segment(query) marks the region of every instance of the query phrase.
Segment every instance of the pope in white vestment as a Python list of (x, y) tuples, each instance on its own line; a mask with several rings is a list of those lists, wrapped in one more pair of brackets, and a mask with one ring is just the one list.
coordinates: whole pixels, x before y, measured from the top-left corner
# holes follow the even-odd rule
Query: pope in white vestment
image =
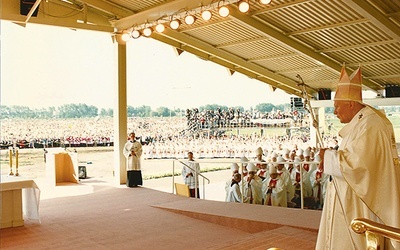
[[(348, 77), (346, 72), (342, 68), (342, 74), (335, 97), (335, 113), (342, 123), (347, 123), (338, 133), (343, 138), (338, 150), (321, 150), (320, 153), (323, 160), (324, 172), (332, 176), (332, 180), (327, 185), (327, 191), (317, 240), (316, 249), (353, 249), (360, 250), (367, 249), (365, 235), (355, 233), (351, 228), (351, 221), (356, 218), (364, 218), (393, 227), (400, 228), (400, 169), (392, 124), (383, 113), (361, 102), (361, 72), (357, 71), (355, 76)], [(400, 244), (386, 239), (381, 245), (381, 249), (400, 249)], [(358, 82), (360, 86), (359, 90), (355, 90)]]

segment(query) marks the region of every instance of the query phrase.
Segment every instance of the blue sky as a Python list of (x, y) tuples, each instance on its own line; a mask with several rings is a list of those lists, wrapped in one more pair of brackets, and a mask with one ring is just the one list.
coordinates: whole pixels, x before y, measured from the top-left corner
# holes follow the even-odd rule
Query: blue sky
[[(1, 20), (1, 105), (18, 105), (36, 108), (52, 106), (58, 106), (69, 103), (84, 103), (101, 108), (112, 108), (114, 104), (115, 83), (117, 78), (117, 45), (112, 42), (111, 35), (107, 33), (79, 30), (30, 24), (26, 28)], [(148, 105), (154, 109), (161, 106), (172, 108), (193, 108), (208, 104), (218, 104), (228, 106), (242, 106), (246, 108), (254, 107), (260, 103), (272, 103), (276, 105), (290, 102), (290, 95), (278, 90), (272, 92), (267, 84), (247, 77), (239, 73), (230, 76), (226, 68), (198, 58), (186, 52), (177, 57), (172, 47), (149, 38), (141, 38), (127, 42), (128, 75), (128, 105), (135, 106)]]

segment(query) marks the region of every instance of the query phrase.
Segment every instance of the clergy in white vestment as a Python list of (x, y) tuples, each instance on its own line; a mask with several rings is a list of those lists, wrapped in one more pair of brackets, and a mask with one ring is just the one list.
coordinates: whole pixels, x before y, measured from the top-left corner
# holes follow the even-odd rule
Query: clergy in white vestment
[[(326, 186), (328, 182), (329, 178), (329, 177), (325, 172), (324, 174), (323, 168), (321, 164), (318, 164), (318, 168), (311, 173), (310, 177), (310, 181), (312, 186), (313, 192), (313, 197), (315, 197), (317, 202), (318, 208), (322, 208), (326, 192)], [(318, 154), (313, 161), (320, 162), (320, 157)]]
[(284, 182), (280, 177), (275, 166), (272, 163), (269, 167), (269, 177), (264, 180), (262, 190), (264, 198), (264, 205), (273, 206), (287, 207), (287, 196), (286, 187)]
[(247, 198), (243, 197), (240, 189), (241, 175), (240, 173), (235, 173), (228, 189), (227, 197), (226, 201), (229, 202), (243, 203), (247, 203)]
[(243, 194), (245, 198), (246, 196), (247, 203), (254, 204), (262, 204), (262, 179), (258, 176), (256, 175), (257, 169), (257, 167), (252, 163), (248, 163), (247, 167), (248, 173), (243, 179), (242, 182)]
[(282, 156), (278, 156), (277, 161), (277, 163), (275, 163), (275, 166), (277, 170), (277, 172), (280, 178), (284, 184), (286, 189), (286, 192), (287, 204), (292, 206), (291, 201), (293, 199), (295, 190), (293, 185), (292, 184), (292, 183), (289, 171), (285, 168), (284, 164), (285, 160)]
[(183, 165), (181, 173), (185, 183), (189, 188), (190, 193), (190, 197), (196, 197), (196, 192), (197, 194), (197, 198), (200, 198), (199, 181), (198, 174), (200, 174), (200, 167), (199, 163), (194, 161), (193, 152), (190, 151), (187, 153), (188, 157), (188, 161)]
[(129, 187), (136, 187), (140, 185), (142, 185), (141, 164), (142, 147), (141, 143), (135, 139), (135, 132), (131, 132), (128, 136), (128, 140), (125, 144), (123, 149), (123, 153), (127, 160), (127, 176), (126, 185)]
[(232, 185), (232, 183), (234, 180), (234, 175), (238, 173), (239, 173), (239, 165), (236, 163), (232, 163), (231, 166), (232, 175), (230, 177), (226, 182), (225, 187), (226, 196), (225, 201), (229, 201), (228, 200), (229, 191)]
[[(394, 134), (392, 125), (383, 112), (377, 110), (363, 103), (361, 95), (362, 91), (362, 84), (361, 68), (357, 69), (349, 78), (345, 68), (343, 67), (334, 100), (334, 113), (342, 123), (347, 124), (338, 132), (342, 139), (338, 150), (320, 149), (320, 154), (325, 173), (331, 175), (332, 179), (327, 185), (326, 196), (317, 240), (316, 249), (367, 249), (365, 235), (355, 233), (351, 228), (351, 221), (355, 218), (364, 218), (400, 229), (400, 170)], [(381, 238), (381, 249), (400, 249), (400, 243)]]

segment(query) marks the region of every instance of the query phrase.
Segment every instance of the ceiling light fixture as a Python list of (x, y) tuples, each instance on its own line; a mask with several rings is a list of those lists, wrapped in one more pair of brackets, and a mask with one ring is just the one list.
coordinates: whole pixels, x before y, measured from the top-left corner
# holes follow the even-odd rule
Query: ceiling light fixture
[(230, 11), (229, 10), (226, 6), (223, 6), (219, 8), (218, 12), (221, 17), (225, 17), (229, 16)]
[(171, 21), (170, 24), (171, 29), (176, 30), (178, 29), (181, 23), (180, 20), (176, 19), (175, 19)]
[(135, 39), (139, 38), (141, 35), (140, 31), (138, 30), (134, 30), (131, 32), (131, 36)]
[(211, 19), (212, 15), (211, 11), (207, 10), (204, 10), (206, 11), (203, 11), (201, 15), (204, 21), (207, 21)]
[(125, 42), (129, 41), (130, 39), (130, 34), (129, 36), (128, 32), (124, 31), (121, 36), (121, 39)]
[(152, 28), (148, 27), (147, 26), (144, 30), (143, 28), (143, 35), (147, 37), (150, 37), (153, 31)]
[(164, 32), (165, 28), (166, 27), (162, 24), (160, 23), (156, 25), (155, 30), (159, 33), (160, 33)]
[(260, 0), (260, 3), (266, 5), (271, 3), (273, 1), (271, 0)]
[(186, 24), (189, 25), (193, 24), (196, 20), (196, 17), (192, 15), (190, 15), (190, 14), (186, 16), (185, 19), (184, 18)]
[(218, 12), (220, 16), (225, 17), (229, 16), (229, 11), (228, 7), (224, 6), (220, 7), (222, 8), (219, 8)]
[(249, 2), (246, 0), (242, 0), (244, 1), (240, 1), (238, 7), (240, 12), (245, 13), (249, 11), (250, 7)]

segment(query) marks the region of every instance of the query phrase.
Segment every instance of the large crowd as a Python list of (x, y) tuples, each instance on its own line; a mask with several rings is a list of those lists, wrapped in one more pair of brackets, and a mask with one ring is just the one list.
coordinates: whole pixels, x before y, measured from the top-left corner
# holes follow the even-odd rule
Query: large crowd
[[(143, 145), (142, 160), (157, 159), (172, 159), (177, 158), (182, 159), (186, 158), (189, 151), (194, 153), (195, 157), (199, 159), (231, 158), (237, 160), (245, 158), (252, 160), (258, 153), (259, 148), (263, 148), (262, 155), (268, 163), (273, 162), (276, 157), (286, 155), (285, 160), (293, 162), (299, 151), (307, 150), (310, 155), (309, 161), (313, 161), (317, 150), (310, 142), (309, 135), (289, 136), (285, 133), (274, 135), (262, 135), (258, 125), (249, 133), (240, 133), (240, 126), (229, 130), (229, 126), (224, 126), (215, 121), (218, 126), (208, 127), (202, 127), (201, 118), (205, 115), (212, 117), (207, 111), (196, 114), (200, 131), (208, 131), (204, 133), (191, 133), (189, 113), (186, 117), (148, 118), (128, 117), (128, 131), (135, 131), (137, 138)], [(1, 142), (3, 148), (13, 147), (26, 148), (70, 147), (95, 146), (113, 146), (113, 118), (97, 118), (88, 119), (56, 119), (52, 120), (36, 119), (10, 119), (1, 121)], [(277, 111), (273, 116), (253, 116), (254, 119), (288, 119), (287, 115)], [(325, 145), (334, 147), (337, 142), (334, 137), (326, 137)], [(212, 133), (215, 131), (227, 131), (224, 133)], [(256, 171), (262, 171), (262, 163)], [(304, 179), (310, 180), (311, 173)], [(286, 169), (290, 169), (289, 167), (295, 164), (286, 165)], [(312, 170), (316, 170), (317, 166), (313, 165)], [(292, 201), (288, 200), (288, 207)]]
[[(128, 117), (128, 131), (134, 131), (144, 146), (145, 153), (143, 158), (148, 159), (171, 158), (182, 157), (189, 148), (197, 153), (200, 158), (234, 158), (251, 155), (251, 151), (255, 145), (273, 149), (278, 144), (307, 144), (308, 139), (303, 137), (290, 137), (279, 135), (268, 138), (257, 133), (239, 135), (225, 132), (232, 128), (265, 127), (255, 122), (262, 120), (269, 120), (269, 121), (289, 119), (292, 121), (287, 126), (297, 125), (300, 120), (303, 126), (308, 125), (304, 122), (303, 115), (283, 112), (279, 111), (262, 114), (258, 112), (242, 112), (231, 109), (227, 111), (205, 111), (199, 112), (198, 109), (188, 110), (186, 117), (156, 117), (150, 118)], [(114, 127), (112, 118), (97, 117), (95, 118), (61, 119), (2, 119), (1, 124), (1, 145), (3, 149), (11, 146), (22, 148), (78, 147), (105, 146), (113, 146)], [(241, 123), (242, 119), (249, 121), (243, 126), (228, 126), (227, 119)], [(193, 131), (190, 124), (195, 120), (197, 129)], [(206, 126), (205, 123), (214, 125)]]
[(187, 126), (190, 131), (195, 131), (201, 129), (207, 129), (231, 127), (267, 126), (278, 127), (290, 126), (294, 123), (301, 125), (306, 121), (304, 118), (304, 113), (296, 110), (290, 111), (273, 110), (269, 112), (262, 113), (256, 110), (241, 111), (240, 109), (229, 108), (228, 110), (223, 110), (219, 108), (215, 110), (206, 110), (200, 111), (196, 108), (192, 109), (187, 109), (185, 115), (187, 119)]
[[(326, 186), (329, 176), (325, 174), (321, 165), (319, 164), (320, 160), (317, 149), (312, 147), (307, 147), (303, 149), (294, 144), (292, 148), (285, 147), (284, 149), (281, 144), (270, 151), (259, 147), (254, 151), (252, 157), (241, 156), (240, 160), (240, 164), (233, 163), (231, 168), (232, 172), (232, 177), (226, 183), (225, 189), (227, 202), (234, 202), (273, 206), (318, 209), (322, 209), (326, 188)], [(337, 141), (335, 141), (336, 145), (332, 146), (333, 150), (338, 148)]]
[[(276, 143), (287, 144), (289, 138), (279, 135), (268, 138), (256, 133), (249, 135), (235, 135), (225, 132), (234, 129), (253, 127), (268, 127), (270, 123), (273, 127), (308, 126), (308, 119), (304, 119), (303, 113), (275, 111), (267, 113), (244, 111), (230, 109), (226, 111), (216, 110), (218, 111), (205, 110), (200, 112), (196, 109), (188, 110), (185, 117), (156, 117), (150, 118), (128, 117), (128, 131), (134, 131), (145, 147), (145, 158), (173, 158), (181, 156), (184, 150), (189, 149), (195, 150), (200, 158), (238, 157), (251, 154), (252, 145), (260, 145), (266, 148), (274, 147)], [(74, 147), (99, 146), (113, 146), (114, 126), (113, 119), (108, 117), (97, 117), (95, 118), (60, 119), (2, 119), (1, 124), (1, 135), (0, 142), (2, 148), (14, 147), (27, 148)], [(307, 138), (296, 138), (290, 138), (290, 144), (306, 143)], [(286, 121), (281, 123), (278, 121)]]
[[(215, 111), (209, 110), (200, 111), (196, 108), (191, 110), (187, 109), (185, 117), (149, 118), (132, 117), (128, 118), (128, 130), (134, 130), (144, 144), (160, 144), (160, 148), (170, 147), (169, 142), (173, 137), (175, 143), (177, 139), (190, 138), (196, 135), (200, 139), (205, 139), (204, 137), (220, 139), (226, 129), (231, 128), (260, 127), (277, 126), (281, 127), (300, 126), (308, 126), (308, 125), (301, 112), (284, 112), (279, 110), (265, 113), (235, 110), (231, 108), (227, 111), (219, 109)], [(96, 118), (62, 119), (3, 119), (1, 122), (1, 147), (4, 148), (11, 146), (22, 148), (74, 147), (97, 146), (113, 146), (113, 118), (96, 117)], [(158, 157), (159, 148), (154, 156)], [(177, 150), (171, 148), (169, 151)], [(177, 143), (181, 145), (182, 141)]]

